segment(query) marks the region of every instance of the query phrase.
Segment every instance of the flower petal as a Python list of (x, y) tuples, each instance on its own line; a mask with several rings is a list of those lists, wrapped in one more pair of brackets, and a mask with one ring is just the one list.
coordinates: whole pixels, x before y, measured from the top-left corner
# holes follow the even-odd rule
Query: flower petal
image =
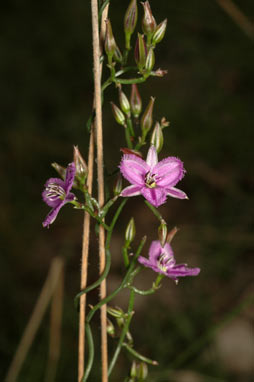
[(184, 199), (188, 199), (188, 196), (181, 190), (174, 187), (173, 187), (166, 189), (167, 196), (168, 195), (175, 198)]
[(53, 223), (55, 220), (60, 210), (63, 206), (66, 203), (63, 201), (61, 202), (60, 202), (58, 206), (52, 209), (46, 217), (42, 224), (43, 226), (44, 227), (48, 227), (49, 229), (49, 225)]
[[(59, 197), (60, 193), (61, 188), (62, 189), (63, 197), (65, 194), (64, 181), (59, 178), (52, 178), (48, 179), (44, 186), (45, 188), (42, 194), (43, 201), (49, 206), (53, 208), (57, 207), (61, 201)], [(57, 188), (59, 188), (59, 192), (52, 192), (55, 184), (57, 190)]]
[(140, 186), (132, 185), (130, 186), (129, 186), (123, 189), (120, 195), (121, 196), (125, 197), (129, 197), (133, 196), (140, 195), (140, 191), (141, 187)]
[(153, 168), (153, 172), (156, 176), (156, 184), (161, 187), (167, 187), (176, 185), (183, 177), (185, 173), (184, 167), (183, 166), (183, 162), (179, 159), (175, 157), (167, 157), (161, 161)]
[(149, 148), (146, 160), (146, 162), (150, 168), (152, 170), (154, 166), (158, 163), (158, 160), (157, 151), (154, 145), (153, 145)]
[(73, 162), (68, 165), (66, 170), (65, 185), (65, 189), (67, 196), (70, 191), (73, 185), (74, 180), (76, 171), (75, 164), (74, 162)]
[(194, 276), (198, 275), (200, 272), (200, 268), (188, 268), (187, 265), (183, 264), (179, 264), (181, 265), (177, 265), (172, 268), (168, 269), (166, 273), (168, 277), (172, 278), (177, 279), (177, 277)]
[(156, 207), (157, 207), (165, 203), (167, 196), (166, 191), (162, 188), (158, 187), (152, 188), (144, 187), (141, 189), (141, 193), (149, 202), (150, 203)]
[(139, 256), (138, 259), (139, 263), (145, 266), (146, 267), (150, 268), (154, 271), (158, 273), (165, 274), (162, 270), (158, 268), (157, 264), (155, 265), (154, 263), (150, 262), (150, 260), (142, 256)]
[(122, 174), (129, 182), (135, 185), (138, 185), (143, 186), (145, 182), (145, 176), (148, 171), (149, 171), (149, 167), (146, 162), (142, 159), (136, 156), (131, 154), (130, 155), (126, 154), (128, 155), (124, 155), (122, 159), (119, 167)]

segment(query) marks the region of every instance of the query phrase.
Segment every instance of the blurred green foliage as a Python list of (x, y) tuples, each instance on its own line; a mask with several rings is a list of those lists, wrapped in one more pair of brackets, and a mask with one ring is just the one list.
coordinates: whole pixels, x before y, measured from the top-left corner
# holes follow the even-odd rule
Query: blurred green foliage
[[(253, 177), (251, 166), (253, 158), (253, 104), (254, 66), (253, 43), (220, 7), (216, 1), (192, 0), (175, 1), (151, 0), (151, 7), (158, 23), (167, 16), (168, 25), (165, 37), (156, 50), (156, 66), (168, 70), (168, 75), (161, 79), (151, 79), (139, 88), (145, 106), (151, 96), (155, 96), (154, 120), (160, 120), (163, 115), (172, 123), (165, 131), (165, 143), (161, 156), (176, 155), (184, 160), (187, 174), (180, 187), (191, 197), (188, 203), (171, 199), (161, 210), (170, 226), (178, 225), (182, 227), (173, 244), (177, 259), (203, 269), (198, 279), (182, 280), (177, 288), (170, 280), (163, 281), (162, 297), (148, 297), (138, 306), (134, 333), (138, 350), (160, 361), (160, 371), (153, 371), (153, 381), (167, 381), (171, 378), (159, 373), (169, 371), (171, 362), (190, 344), (205, 333), (239, 303), (253, 285)], [(41, 223), (48, 209), (42, 202), (40, 194), (47, 178), (55, 175), (49, 164), (54, 161), (64, 165), (71, 161), (73, 144), (78, 144), (85, 157), (88, 149), (88, 135), (86, 122), (90, 114), (93, 95), (91, 29), (89, 1), (70, 1), (42, 2), (10, 0), (2, 5), (0, 32), (1, 59), (0, 64), (1, 99), (0, 105), (1, 131), (1, 175), (3, 183), (1, 213), (1, 322), (2, 334), (0, 338), (0, 378), (3, 379), (46, 276), (53, 256), (60, 255), (66, 258), (65, 298), (61, 357), (56, 381), (74, 381), (77, 371), (77, 316), (71, 301), (79, 289), (79, 273), (82, 227), (82, 216), (68, 207), (63, 210), (50, 230), (42, 229)], [(211, 339), (208, 346), (214, 351), (210, 357), (205, 356), (208, 344), (178, 367), (195, 370), (218, 381), (253, 381), (253, 375), (233, 372), (219, 359)], [(111, 114), (109, 101), (117, 102), (117, 91), (113, 87), (105, 93), (104, 114), (105, 165), (109, 172), (115, 169), (120, 159), (119, 143), (124, 146), (123, 130), (115, 122)], [(47, 358), (48, 315), (42, 325), (20, 375), (19, 382), (43, 381)], [(128, 211), (116, 231), (116, 246), (124, 240), (121, 234), (131, 216), (135, 216), (137, 235), (147, 234), (153, 240), (156, 236), (156, 222), (137, 197), (130, 201)], [(119, 46), (123, 43), (123, 16), (129, 1), (111, 0), (110, 17), (115, 37)], [(235, 1), (249, 18), (253, 20), (254, 6), (253, 0)], [(92, 251), (90, 281), (97, 277), (96, 237), (91, 246)], [(119, 249), (115, 249), (112, 280), (120, 281)], [(119, 381), (127, 371), (124, 359), (120, 359), (115, 381)], [(154, 276), (147, 270), (145, 281), (148, 286)], [(92, 379), (99, 380), (98, 367)], [(91, 294), (91, 303), (97, 299), (96, 293)], [(94, 322), (94, 332), (100, 323)], [(129, 95), (129, 88), (123, 90)]]

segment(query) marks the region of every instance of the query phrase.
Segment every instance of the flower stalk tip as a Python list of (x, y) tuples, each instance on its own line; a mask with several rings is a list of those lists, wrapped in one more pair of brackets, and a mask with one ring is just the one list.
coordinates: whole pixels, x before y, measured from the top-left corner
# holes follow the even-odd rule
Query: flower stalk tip
[(142, 27), (144, 34), (146, 34), (148, 36), (149, 40), (155, 30), (156, 26), (157, 25), (154, 17), (152, 13), (149, 1), (141, 2), (142, 6), (143, 4), (144, 11), (144, 15), (142, 21)]
[(124, 22), (125, 42), (125, 46), (127, 50), (130, 50), (131, 49), (130, 42), (131, 36), (133, 33), (135, 29), (137, 21), (138, 14), (137, 1), (135, 0), (131, 0), (124, 17)]

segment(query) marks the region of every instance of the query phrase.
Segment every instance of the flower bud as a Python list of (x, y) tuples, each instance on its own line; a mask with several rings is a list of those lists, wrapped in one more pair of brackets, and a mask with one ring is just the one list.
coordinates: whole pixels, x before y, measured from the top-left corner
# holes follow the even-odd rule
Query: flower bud
[(156, 27), (152, 37), (152, 44), (155, 45), (160, 42), (163, 38), (165, 34), (167, 23), (167, 19), (166, 19), (163, 21)]
[(141, 72), (145, 65), (147, 53), (147, 50), (145, 41), (144, 36), (139, 33), (138, 32), (138, 37), (136, 43), (134, 55), (135, 55), (135, 60), (139, 70), (140, 70)]
[(115, 335), (115, 329), (113, 324), (108, 318), (107, 320), (107, 333), (112, 337), (116, 336)]
[(76, 172), (75, 176), (80, 180), (82, 180), (82, 184), (84, 182), (87, 176), (88, 168), (86, 163), (79, 151), (78, 146), (74, 146), (73, 154), (76, 171)]
[(65, 179), (66, 170), (67, 169), (55, 162), (52, 162), (54, 163), (51, 163), (51, 165), (61, 177), (63, 179)]
[(130, 372), (130, 376), (135, 378), (137, 375), (137, 366), (136, 361), (133, 361), (132, 364)]
[(153, 110), (155, 98), (153, 97), (151, 97), (150, 101), (146, 109), (143, 114), (141, 119), (140, 124), (142, 131), (142, 133), (147, 134), (147, 133), (151, 128), (153, 122), (153, 118), (152, 113), (153, 115)]
[(109, 19), (107, 20), (106, 21), (106, 29), (105, 38), (105, 42), (104, 44), (106, 53), (108, 57), (109, 62), (111, 63), (113, 55), (114, 55), (116, 48), (116, 44), (115, 39), (113, 35), (111, 24)]
[(162, 221), (162, 222), (158, 229), (158, 236), (162, 247), (164, 247), (165, 243), (166, 243), (167, 235), (167, 226), (165, 222), (166, 221)]
[(167, 238), (167, 240), (166, 241), (170, 244), (173, 239), (175, 235), (178, 231), (179, 229), (176, 227), (175, 227), (168, 233)]
[(130, 39), (135, 29), (137, 21), (138, 11), (137, 4), (136, 0), (131, 0), (131, 1), (129, 5), (125, 14), (124, 20), (124, 24), (125, 40), (126, 44), (125, 45), (126, 49), (130, 50)]
[(125, 154), (129, 154), (136, 155), (138, 157), (142, 159), (142, 153), (136, 150), (127, 148), (120, 148), (120, 151), (124, 153)]
[(143, 5), (144, 11), (144, 15), (142, 21), (142, 28), (145, 35), (151, 36), (155, 30), (156, 26), (156, 22), (154, 17), (153, 16), (150, 5), (148, 0), (143, 3), (140, 3)]
[(138, 118), (142, 110), (142, 101), (136, 84), (132, 84), (132, 86), (130, 100), (131, 111), (134, 117), (137, 118)]
[(148, 72), (151, 72), (154, 66), (155, 62), (155, 60), (154, 49), (151, 47), (148, 52), (146, 59), (145, 68)]
[(125, 240), (127, 244), (128, 242), (128, 245), (133, 241), (136, 233), (134, 218), (131, 218), (127, 226), (125, 233)]
[(138, 365), (138, 372), (137, 374), (138, 380), (144, 381), (147, 377), (148, 373), (148, 368), (146, 363), (142, 362)]
[(107, 313), (116, 318), (120, 318), (124, 317), (124, 313), (122, 309), (120, 308), (114, 308), (107, 306)]
[(125, 126), (125, 117), (123, 113), (120, 109), (120, 108), (116, 106), (112, 101), (111, 103), (112, 111), (114, 116), (117, 123), (123, 126)]
[(164, 142), (162, 129), (159, 123), (157, 122), (156, 122), (151, 138), (151, 142), (150, 140), (151, 145), (154, 145), (158, 153), (160, 152), (163, 146), (163, 142)]
[(113, 58), (116, 62), (121, 63), (122, 63), (122, 58), (123, 60), (122, 54), (118, 46), (116, 44), (114, 54), (113, 53)]
[(130, 115), (130, 103), (127, 97), (120, 88), (119, 91), (119, 101), (121, 109), (129, 118)]
[(121, 174), (119, 174), (115, 183), (113, 190), (115, 196), (120, 194), (122, 190), (122, 178)]

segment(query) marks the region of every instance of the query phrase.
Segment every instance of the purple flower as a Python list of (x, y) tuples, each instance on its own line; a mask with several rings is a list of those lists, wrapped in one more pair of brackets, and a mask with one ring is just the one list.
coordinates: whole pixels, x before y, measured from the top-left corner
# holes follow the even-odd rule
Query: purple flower
[(178, 277), (191, 276), (195, 276), (199, 274), (201, 268), (188, 268), (186, 264), (182, 264), (176, 265), (174, 256), (173, 251), (169, 243), (166, 243), (162, 248), (160, 241), (152, 241), (149, 251), (149, 257), (148, 259), (144, 257), (140, 256), (138, 260), (141, 264), (147, 267), (151, 268), (156, 272), (160, 273), (178, 282)]
[(72, 193), (70, 191), (73, 185), (74, 180), (76, 171), (74, 161), (68, 165), (66, 171), (65, 180), (58, 178), (49, 178), (45, 184), (45, 189), (42, 194), (42, 197), (45, 203), (52, 208), (43, 223), (43, 227), (49, 227), (49, 225), (53, 223), (57, 216), (60, 210), (65, 204), (74, 200), (76, 196)]
[(183, 166), (183, 162), (179, 159), (175, 157), (168, 157), (158, 162), (157, 152), (155, 147), (152, 145), (149, 149), (146, 161), (132, 154), (125, 154), (122, 159), (119, 167), (122, 174), (132, 185), (127, 187), (122, 191), (121, 196), (129, 197), (142, 194), (151, 204), (157, 207), (164, 203), (168, 195), (181, 199), (188, 199), (187, 195), (182, 191), (174, 187), (183, 177), (185, 173)]

